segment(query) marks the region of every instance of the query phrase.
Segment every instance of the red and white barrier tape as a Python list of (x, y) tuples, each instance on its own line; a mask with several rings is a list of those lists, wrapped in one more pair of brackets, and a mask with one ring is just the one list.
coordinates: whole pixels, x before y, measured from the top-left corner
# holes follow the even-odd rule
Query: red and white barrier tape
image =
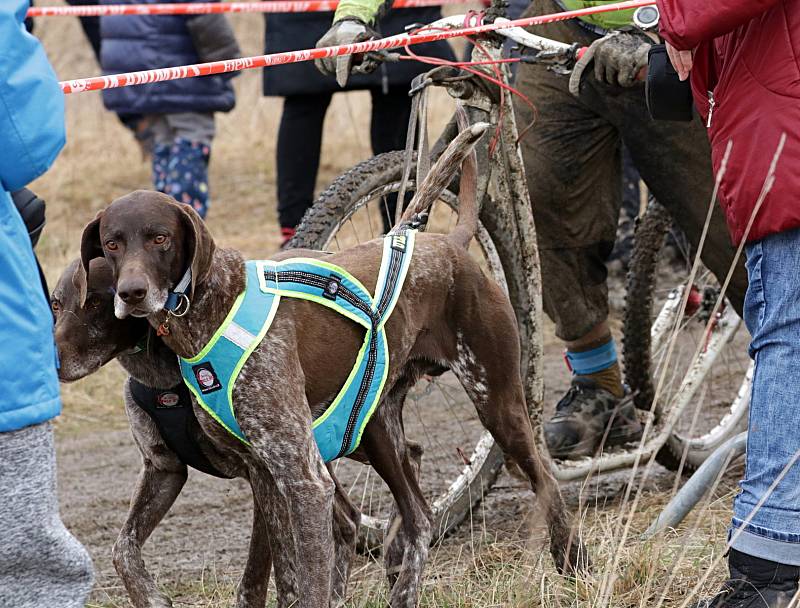
[(414, 34), (401, 34), (386, 38), (330, 47), (293, 51), (229, 60), (173, 67), (64, 81), (59, 84), (64, 94), (153, 83), (184, 78), (189, 78), (312, 60), (351, 54), (358, 54), (407, 46), (464, 36), (481, 34), (497, 30), (515, 27), (525, 27), (566, 20), (588, 15), (636, 8), (655, 4), (656, 0), (628, 0), (621, 2), (552, 14), (463, 28)]
[[(285, 13), (334, 11), (340, 0), (272, 0), (259, 2), (216, 2), (140, 4), (54, 6), (39, 6), (28, 8), (27, 17), (64, 16), (90, 17), (95, 16), (142, 15), (185, 15), (231, 13)], [(392, 8), (414, 8), (466, 3), (469, 0), (395, 0)]]

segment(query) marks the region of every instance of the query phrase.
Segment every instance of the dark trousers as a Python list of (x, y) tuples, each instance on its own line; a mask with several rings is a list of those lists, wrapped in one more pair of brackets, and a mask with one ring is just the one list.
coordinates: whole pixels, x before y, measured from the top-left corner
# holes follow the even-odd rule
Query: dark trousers
[[(693, 247), (699, 242), (714, 184), (708, 139), (700, 120), (689, 123), (652, 121), (647, 112), (643, 84), (626, 89), (596, 81), (593, 70), (585, 71), (579, 99), (570, 95), (567, 78), (538, 65), (521, 64), (516, 87), (532, 101), (538, 111), (535, 125), (521, 142), (537, 234), (541, 264), (544, 311), (555, 321), (557, 337), (567, 341), (579, 340), (608, 316), (608, 298), (606, 261), (613, 249), (622, 199), (622, 144), (629, 150), (633, 163), (655, 198), (669, 210)], [(701, 259), (722, 283), (734, 255), (722, 210), (716, 207)], [(575, 22), (564, 21), (540, 26), (536, 34), (561, 41), (588, 45), (595, 39)], [(748, 279), (741, 259), (727, 293), (737, 311), (741, 311)], [(559, 10), (554, 0), (533, 0), (526, 16), (547, 14)], [(533, 120), (533, 111), (525, 104), (516, 104), (518, 125), (525, 126)]]
[[(307, 209), (312, 206), (320, 158), (323, 123), (333, 93), (286, 97), (278, 133), (277, 150), (277, 179), (279, 224), (283, 228), (294, 228), (299, 223)], [(372, 151), (376, 154), (403, 149), (410, 115), (411, 100), (407, 93), (407, 87), (390, 87), (385, 95), (379, 88), (371, 89), (372, 107), (370, 134)]]

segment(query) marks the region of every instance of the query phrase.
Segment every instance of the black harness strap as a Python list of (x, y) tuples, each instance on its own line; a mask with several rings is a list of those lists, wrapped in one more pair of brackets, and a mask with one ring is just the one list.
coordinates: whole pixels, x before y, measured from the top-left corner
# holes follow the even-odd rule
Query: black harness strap
[(190, 391), (183, 382), (168, 390), (155, 389), (144, 385), (130, 377), (130, 389), (134, 402), (152, 419), (165, 443), (179, 458), (186, 465), (215, 477), (228, 479), (232, 477), (222, 473), (212, 465), (191, 435), (192, 424), (199, 424), (193, 411)]

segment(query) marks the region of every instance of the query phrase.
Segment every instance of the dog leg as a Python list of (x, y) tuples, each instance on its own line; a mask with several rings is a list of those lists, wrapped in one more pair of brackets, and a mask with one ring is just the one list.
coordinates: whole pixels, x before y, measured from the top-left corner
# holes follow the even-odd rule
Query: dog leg
[(331, 607), (343, 606), (346, 599), (346, 594), (350, 571), (355, 554), (358, 537), (358, 532), (361, 516), (359, 509), (353, 504), (348, 495), (335, 476), (330, 465), (328, 470), (335, 484), (335, 490), (333, 506), (333, 534), (335, 545), (335, 556), (332, 573), (332, 588)]
[[(365, 431), (362, 444), (374, 469), (388, 485), (395, 500), (400, 519), (398, 532), (403, 532), (388, 540), (387, 564), (392, 569), (387, 573), (391, 584), (390, 603), (391, 608), (413, 608), (417, 606), (432, 530), (432, 513), (417, 482), (417, 469), (409, 450), (406, 446), (402, 426), (397, 412), (382, 405)], [(399, 543), (397, 548), (392, 547), (395, 543)]]
[[(401, 571), (404, 557), (410, 541), (402, 524), (402, 517), (395, 502), (388, 518), (390, 529), (384, 544), (384, 561), (385, 569), (390, 589), (394, 586)], [(411, 466), (415, 480), (418, 484), (420, 477), (421, 459), (424, 450), (421, 445), (406, 439), (406, 446), (407, 458)]]
[(254, 502), (252, 530), (248, 553), (248, 557), (242, 579), (237, 590), (236, 608), (265, 608), (272, 560), (267, 522), (254, 496)]
[(172, 506), (187, 478), (187, 467), (176, 461), (174, 468), (158, 469), (150, 462), (146, 460), (138, 481), (125, 522), (112, 549), (112, 557), (115, 568), (122, 580), (135, 608), (168, 608), (172, 606), (170, 599), (158, 590), (155, 580), (147, 571), (141, 553), (142, 547), (152, 532)]
[(550, 536), (550, 549), (557, 569), (561, 572), (574, 572), (588, 566), (588, 558), (579, 538), (573, 534), (566, 508), (557, 483), (538, 451), (532, 426), (525, 404), (524, 393), (518, 369), (519, 353), (515, 348), (497, 348), (498, 344), (508, 344), (508, 337), (517, 335), (511, 313), (494, 314), (485, 309), (486, 319), (474, 335), (459, 333), (456, 343), (457, 355), (452, 364), (452, 369), (472, 400), (483, 424), (506, 454), (514, 460), (527, 477), (540, 503), (544, 508)]
[[(385, 537), (383, 546), (384, 566), (390, 589), (393, 588), (402, 569), (403, 559), (409, 542), (402, 525), (402, 518), (395, 501), (388, 518), (389, 528)], [(416, 381), (405, 375), (398, 380), (381, 402), (380, 409), (386, 417), (394, 416), (398, 420), (402, 420), (402, 409), (408, 392)], [(403, 432), (405, 448), (411, 461), (415, 480), (419, 481), (419, 472), (423, 447), (417, 443), (407, 440)]]
[(243, 417), (240, 423), (251, 444), (251, 454), (249, 458), (250, 479), (258, 505), (267, 520), (278, 592), (278, 607), (311, 608), (329, 608), (332, 589), (331, 580), (334, 556), (334, 546), (332, 529), (334, 484), (321, 458), (313, 437), (307, 414), (309, 410), (301, 387), (288, 385), (282, 388), (286, 401), (265, 403), (256, 411), (269, 414), (258, 417)]

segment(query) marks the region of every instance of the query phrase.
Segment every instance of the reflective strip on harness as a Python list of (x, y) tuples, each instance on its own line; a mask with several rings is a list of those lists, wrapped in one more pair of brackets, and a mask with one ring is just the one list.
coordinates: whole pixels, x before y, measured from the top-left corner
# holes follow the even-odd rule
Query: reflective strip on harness
[(232, 391), (241, 368), (261, 341), (269, 328), (279, 305), (280, 297), (273, 294), (265, 294), (258, 287), (256, 262), (246, 262), (246, 287), (244, 292), (238, 296), (225, 320), (199, 354), (190, 359), (179, 359), (183, 379), (202, 407), (229, 432), (247, 444), (246, 439), (237, 422), (233, 406)]
[(364, 286), (343, 268), (316, 259), (294, 258), (279, 262), (265, 261), (248, 262), (246, 291), (237, 299), (228, 316), (204, 349), (195, 358), (180, 361), (184, 379), (202, 407), (230, 432), (247, 444), (246, 438), (236, 420), (232, 399), (232, 390), (239, 372), (249, 356), (267, 333), (282, 297), (305, 299), (332, 309), (365, 328), (364, 340), (348, 379), (331, 404), (313, 424), (313, 433), (323, 459), (327, 462), (348, 454), (358, 447), (363, 431), (379, 402), (389, 368), (389, 355), (384, 326), (395, 307), (413, 254), (415, 231), (406, 231), (384, 237), (382, 258), (374, 298)]

